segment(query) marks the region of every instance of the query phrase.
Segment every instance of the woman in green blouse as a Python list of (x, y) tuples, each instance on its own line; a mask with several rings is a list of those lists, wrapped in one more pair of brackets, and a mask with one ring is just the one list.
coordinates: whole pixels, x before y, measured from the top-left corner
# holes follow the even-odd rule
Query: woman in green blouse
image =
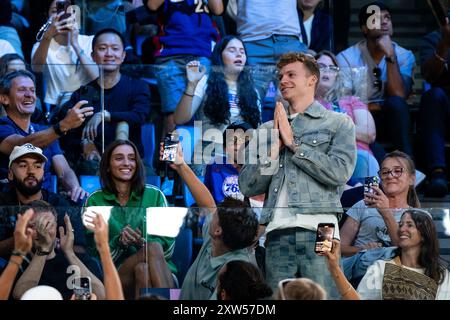
[[(178, 271), (171, 259), (175, 243), (173, 238), (154, 236), (146, 234), (146, 208), (167, 206), (167, 201), (163, 193), (158, 188), (145, 184), (145, 175), (143, 163), (135, 146), (132, 142), (124, 140), (117, 140), (109, 145), (101, 159), (100, 168), (100, 178), (102, 189), (95, 192), (87, 199), (86, 206), (114, 206), (108, 222), (111, 254), (118, 270), (126, 298), (139, 298), (139, 290), (146, 287), (167, 288), (174, 287), (173, 275)], [(93, 234), (87, 230), (88, 247), (93, 255), (97, 255)]]

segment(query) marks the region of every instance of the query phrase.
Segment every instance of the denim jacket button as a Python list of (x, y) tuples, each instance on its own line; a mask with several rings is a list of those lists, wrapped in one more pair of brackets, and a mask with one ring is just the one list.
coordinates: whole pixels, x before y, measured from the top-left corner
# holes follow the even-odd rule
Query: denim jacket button
[(304, 153), (299, 153), (301, 154), (299, 155), (303, 157), (304, 155)]
[(317, 142), (317, 140), (313, 140), (313, 144), (316, 144)]
[(274, 190), (275, 194), (278, 190), (276, 187)]
[(283, 164), (279, 164), (281, 165), (278, 167), (282, 168), (283, 166)]

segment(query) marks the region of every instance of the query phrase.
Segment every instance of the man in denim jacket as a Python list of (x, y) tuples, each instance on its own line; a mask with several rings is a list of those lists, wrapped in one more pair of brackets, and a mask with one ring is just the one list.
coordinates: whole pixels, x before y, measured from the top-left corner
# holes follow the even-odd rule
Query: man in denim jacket
[[(267, 231), (266, 250), (266, 279), (274, 290), (279, 281), (286, 278), (307, 277), (321, 284), (332, 298), (337, 297), (337, 290), (327, 269), (325, 258), (314, 253), (315, 235), (318, 223), (334, 223), (337, 229), (338, 222), (336, 214), (342, 211), (340, 198), (344, 185), (353, 172), (356, 160), (355, 129), (352, 120), (346, 115), (327, 110), (313, 98), (319, 78), (319, 68), (314, 58), (302, 53), (288, 53), (281, 57), (278, 65), (281, 93), (289, 105), (286, 111), (281, 103), (277, 103), (274, 120), (262, 125), (246, 149), (246, 161), (239, 175), (239, 186), (242, 193), (248, 197), (264, 193), (266, 197), (264, 208), (260, 221), (260, 232)], [(340, 238), (336, 229), (334, 237)]]

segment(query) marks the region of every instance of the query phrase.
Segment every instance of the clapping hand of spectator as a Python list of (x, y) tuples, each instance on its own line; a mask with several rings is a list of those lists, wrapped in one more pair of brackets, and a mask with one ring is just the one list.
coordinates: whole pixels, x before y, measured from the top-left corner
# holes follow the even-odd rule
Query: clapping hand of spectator
[(292, 146), (294, 143), (294, 138), (291, 125), (290, 125), (286, 111), (283, 105), (279, 100), (276, 104), (274, 118), (277, 122), (281, 140), (282, 144), (280, 144), (280, 149), (283, 145), (288, 146)]
[(64, 217), (65, 227), (66, 227), (64, 232), (64, 227), (60, 226), (59, 228), (60, 242), (60, 247), (63, 252), (67, 255), (71, 254), (73, 253), (74, 235), (74, 230), (71, 223), (69, 216), (66, 214)]
[(108, 225), (104, 220), (101, 214), (98, 213), (94, 211), (95, 215), (92, 219), (92, 223), (90, 223), (86, 224), (87, 229), (93, 232), (94, 232), (94, 238), (97, 248), (99, 252), (103, 250), (109, 250), (109, 230)]
[(89, 195), (90, 194), (86, 191), (80, 186), (76, 186), (67, 192), (67, 194), (73, 202), (77, 202), (80, 200), (87, 198)]
[(34, 243), (36, 248), (40, 249), (41, 251), (50, 252), (54, 247), (56, 236), (55, 232), (56, 228), (55, 223), (52, 218), (45, 215), (39, 215), (35, 222), (33, 226), (35, 231), (35, 241)]
[(205, 75), (206, 71), (206, 67), (202, 65), (199, 61), (195, 60), (194, 61), (190, 61), (186, 66), (186, 71), (188, 82), (197, 84), (204, 75)]
[(17, 216), (17, 220), (15, 229), (14, 234), (14, 249), (24, 255), (31, 251), (33, 240), (33, 235), (35, 231), (31, 228), (28, 227), (28, 222), (32, 217), (34, 213), (33, 209), (29, 208), (31, 209), (26, 210), (23, 215), (19, 214)]

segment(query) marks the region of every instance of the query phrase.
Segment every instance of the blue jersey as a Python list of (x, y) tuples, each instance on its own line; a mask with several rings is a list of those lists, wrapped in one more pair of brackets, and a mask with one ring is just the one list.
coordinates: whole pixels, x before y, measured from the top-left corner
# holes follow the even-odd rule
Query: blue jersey
[(192, 55), (204, 57), (210, 57), (212, 52), (213, 47), (218, 38), (218, 33), (214, 26), (211, 18), (209, 14), (209, 8), (204, 4), (202, 0), (166, 0), (160, 11), (159, 22), (160, 28), (160, 32), (159, 36), (155, 38), (158, 50), (156, 51), (155, 56)]
[(211, 193), (216, 203), (217, 204), (221, 203), (225, 197), (231, 197), (243, 200), (244, 197), (240, 191), (238, 183), (238, 179), (239, 173), (235, 167), (231, 164), (227, 164), (224, 157), (223, 164), (214, 163), (207, 165), (205, 175), (204, 183)]

